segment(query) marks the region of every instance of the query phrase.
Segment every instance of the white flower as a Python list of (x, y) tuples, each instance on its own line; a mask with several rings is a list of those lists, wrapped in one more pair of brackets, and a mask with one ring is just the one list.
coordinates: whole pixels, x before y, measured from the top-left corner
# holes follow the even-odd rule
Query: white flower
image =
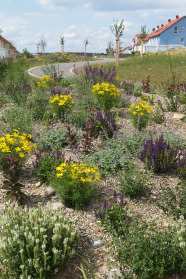
[(52, 250), (54, 254), (58, 254), (59, 251), (57, 250), (59, 249), (53, 248)]

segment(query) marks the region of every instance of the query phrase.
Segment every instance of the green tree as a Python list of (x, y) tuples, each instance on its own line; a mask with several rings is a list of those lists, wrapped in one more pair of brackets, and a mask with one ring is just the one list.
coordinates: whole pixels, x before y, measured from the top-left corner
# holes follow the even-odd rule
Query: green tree
[(61, 51), (63, 54), (64, 52), (64, 37), (60, 37)]
[(86, 37), (84, 42), (85, 46), (85, 60), (86, 58), (86, 47), (89, 43), (88, 39)]
[(141, 27), (140, 37), (141, 41), (141, 58), (143, 58), (143, 48), (144, 40), (146, 37), (148, 33), (146, 29), (146, 25), (142, 26)]
[(106, 51), (107, 55), (111, 55), (113, 48), (113, 42), (112, 41), (108, 41), (107, 46), (107, 47)]
[(45, 53), (45, 49), (47, 45), (47, 43), (44, 37), (43, 38), (43, 34), (39, 42), (38, 43), (39, 46), (41, 46), (41, 51), (44, 55)]
[(120, 38), (123, 36), (124, 28), (125, 28), (124, 23), (124, 21), (123, 18), (119, 25), (118, 20), (119, 19), (114, 19), (113, 22), (114, 23), (113, 26), (110, 26), (110, 30), (111, 30), (116, 39), (116, 66), (120, 65), (119, 64), (119, 53), (120, 45), (119, 47), (120, 43), (119, 45)]

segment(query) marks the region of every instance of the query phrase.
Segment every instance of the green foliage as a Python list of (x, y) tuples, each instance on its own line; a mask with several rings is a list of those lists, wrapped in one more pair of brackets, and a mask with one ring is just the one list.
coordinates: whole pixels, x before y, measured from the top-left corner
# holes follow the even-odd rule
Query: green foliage
[(66, 128), (60, 128), (62, 129), (50, 130), (45, 132), (38, 138), (36, 140), (38, 146), (41, 150), (44, 146), (47, 151), (49, 151), (54, 150), (59, 151), (63, 149), (64, 147), (68, 145), (68, 132)]
[(171, 188), (165, 185), (161, 185), (161, 192), (158, 197), (158, 198), (155, 202), (163, 211), (174, 216), (179, 217), (181, 213), (182, 214), (185, 216), (186, 216), (186, 203), (185, 186), (184, 181), (179, 183), (178, 183), (175, 189), (171, 189)]
[(76, 209), (80, 209), (87, 205), (93, 197), (96, 185), (95, 180), (99, 180), (99, 174), (96, 167), (91, 167), (90, 165), (84, 164), (69, 163), (65, 163), (60, 165), (56, 168), (57, 172), (56, 177), (51, 183), (55, 189), (57, 194), (62, 201), (64, 205), (68, 207), (72, 207)]
[(166, 120), (165, 115), (161, 108), (161, 106), (157, 105), (153, 111), (153, 121), (158, 124), (160, 124), (164, 122)]
[(113, 195), (115, 199), (114, 200), (110, 205), (106, 202), (105, 201), (103, 205), (95, 214), (96, 218), (98, 219), (103, 227), (114, 236), (118, 237), (119, 236), (124, 237), (124, 235), (128, 233), (129, 226), (130, 220), (129, 216), (127, 214), (127, 208), (125, 208), (128, 202), (124, 201), (124, 196), (122, 195), (119, 196), (115, 191)]
[(62, 153), (58, 152), (54, 153), (40, 152), (41, 153), (36, 153), (36, 162), (33, 164), (35, 169), (35, 173), (39, 181), (40, 181), (43, 183), (48, 183), (52, 178), (55, 174), (54, 171), (58, 165), (64, 162), (64, 158)]
[(138, 85), (134, 87), (134, 89), (133, 93), (135, 97), (141, 97), (142, 95), (142, 86), (140, 85)]
[(1, 225), (0, 248), (1, 249), (0, 258), (1, 267), (0, 274), (1, 278), (17, 278), (15, 279), (24, 278), (36, 278), (34, 279), (43, 278), (49, 278), (57, 272), (59, 267), (66, 263), (73, 255), (77, 246), (79, 237), (74, 224), (66, 219), (64, 215), (60, 215), (52, 211), (51, 207), (48, 203), (47, 207), (43, 208), (39, 204), (38, 208), (33, 208), (21, 207), (17, 205), (6, 204), (4, 212), (0, 221)]
[(115, 139), (115, 140), (108, 142), (108, 144), (102, 148), (96, 151), (91, 153), (87, 159), (85, 156), (84, 160), (88, 160), (90, 164), (98, 166), (99, 169), (102, 176), (115, 174), (124, 166), (125, 162), (126, 148), (125, 150), (124, 141), (120, 140)]
[(32, 113), (27, 109), (26, 108), (15, 105), (13, 106), (11, 106), (3, 110), (1, 119), (2, 123), (2, 127), (3, 126), (5, 131), (9, 133), (13, 133), (14, 129), (18, 130), (20, 133), (24, 132), (27, 134), (31, 134), (33, 129)]
[(131, 198), (135, 197), (140, 196), (145, 192), (146, 188), (146, 186), (147, 178), (143, 172), (141, 172), (138, 166), (133, 164), (132, 165), (131, 158), (128, 160), (128, 164), (125, 167), (123, 171), (120, 172), (118, 177), (122, 194), (123, 192), (126, 197), (131, 197)]
[(114, 20), (113, 21), (114, 25), (109, 27), (111, 28), (110, 29), (113, 34), (116, 38), (117, 39), (119, 39), (123, 34), (125, 26), (124, 27), (124, 22), (123, 18), (121, 22), (120, 23), (119, 25), (118, 23), (118, 19)]
[(181, 247), (179, 247), (178, 241), (175, 235), (175, 229), (170, 227), (164, 228), (161, 224), (157, 226), (154, 222), (148, 225), (144, 223), (140, 223), (140, 224), (133, 222), (129, 229), (129, 233), (121, 240), (117, 238), (115, 241), (116, 252), (115, 257), (119, 261), (121, 266), (129, 266), (132, 272), (132, 276), (136, 275), (138, 279), (162, 278), (166, 275), (170, 275), (176, 272), (181, 272), (184, 268), (182, 255), (183, 251)]
[(36, 94), (32, 97), (30, 102), (29, 107), (31, 109), (32, 115), (35, 120), (42, 120), (47, 118), (47, 111), (49, 106), (48, 103), (49, 98), (45, 95), (40, 92), (40, 94)]

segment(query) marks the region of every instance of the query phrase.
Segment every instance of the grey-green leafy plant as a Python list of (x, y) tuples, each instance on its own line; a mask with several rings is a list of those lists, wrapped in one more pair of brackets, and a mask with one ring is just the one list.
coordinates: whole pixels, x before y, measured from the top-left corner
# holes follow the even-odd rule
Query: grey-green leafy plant
[(20, 207), (17, 203), (15, 206), (9, 203), (5, 205), (4, 212), (1, 217), (0, 224), (1, 224), (0, 247), (1, 252), (0, 255), (0, 265), (1, 263), (0, 277), (8, 279), (9, 278), (23, 279), (30, 278), (36, 279), (41, 278), (49, 278), (57, 272), (59, 267), (66, 263), (73, 255), (78, 244), (79, 239), (79, 235), (75, 227), (75, 224), (66, 219), (64, 214), (60, 215), (53, 211), (49, 204), (43, 209), (40, 204), (37, 208)]
[(87, 158), (83, 159), (86, 160), (92, 165), (97, 165), (99, 169), (102, 176), (115, 174), (121, 169), (122, 169), (126, 162), (126, 155), (127, 151), (125, 148), (124, 141), (115, 139), (116, 140), (111, 141), (106, 145), (102, 148), (96, 151), (97, 152), (92, 152), (89, 156), (87, 160)]
[(64, 129), (52, 130), (50, 130), (43, 133), (40, 137), (36, 139), (36, 142), (39, 148), (42, 149), (43, 147), (48, 151), (54, 150), (59, 151), (63, 149), (64, 147), (68, 145), (68, 132), (66, 128), (62, 128)]
[(2, 111), (2, 115), (1, 120), (4, 131), (8, 132), (9, 133), (13, 133), (13, 130), (16, 129), (21, 133), (22, 132), (29, 134), (31, 134), (33, 130), (33, 126), (32, 115), (31, 111), (23, 107), (22, 107), (15, 105), (7, 108)]

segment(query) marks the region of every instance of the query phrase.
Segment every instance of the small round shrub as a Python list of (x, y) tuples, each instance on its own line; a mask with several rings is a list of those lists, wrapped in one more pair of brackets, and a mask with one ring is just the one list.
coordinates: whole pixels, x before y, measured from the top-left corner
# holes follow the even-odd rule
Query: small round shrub
[(64, 214), (59, 216), (55, 211), (53, 212), (49, 204), (43, 209), (40, 204), (37, 208), (33, 208), (21, 207), (16, 204), (14, 205), (9, 203), (5, 205), (5, 209), (0, 222), (1, 227), (0, 244), (0, 262), (2, 266), (0, 273), (0, 278), (33, 279), (43, 278), (41, 279), (49, 278), (57, 272), (59, 266), (61, 266), (69, 260), (74, 253), (78, 243), (79, 236), (74, 224), (65, 218)]
[(82, 208), (88, 204), (93, 196), (95, 188), (95, 181), (99, 179), (99, 175), (98, 168), (87, 164), (79, 163), (75, 163), (69, 162), (71, 163), (63, 163), (59, 165), (56, 169), (57, 173), (56, 174), (56, 179), (53, 184), (57, 194), (65, 205), (68, 207), (72, 207), (78, 209)]

